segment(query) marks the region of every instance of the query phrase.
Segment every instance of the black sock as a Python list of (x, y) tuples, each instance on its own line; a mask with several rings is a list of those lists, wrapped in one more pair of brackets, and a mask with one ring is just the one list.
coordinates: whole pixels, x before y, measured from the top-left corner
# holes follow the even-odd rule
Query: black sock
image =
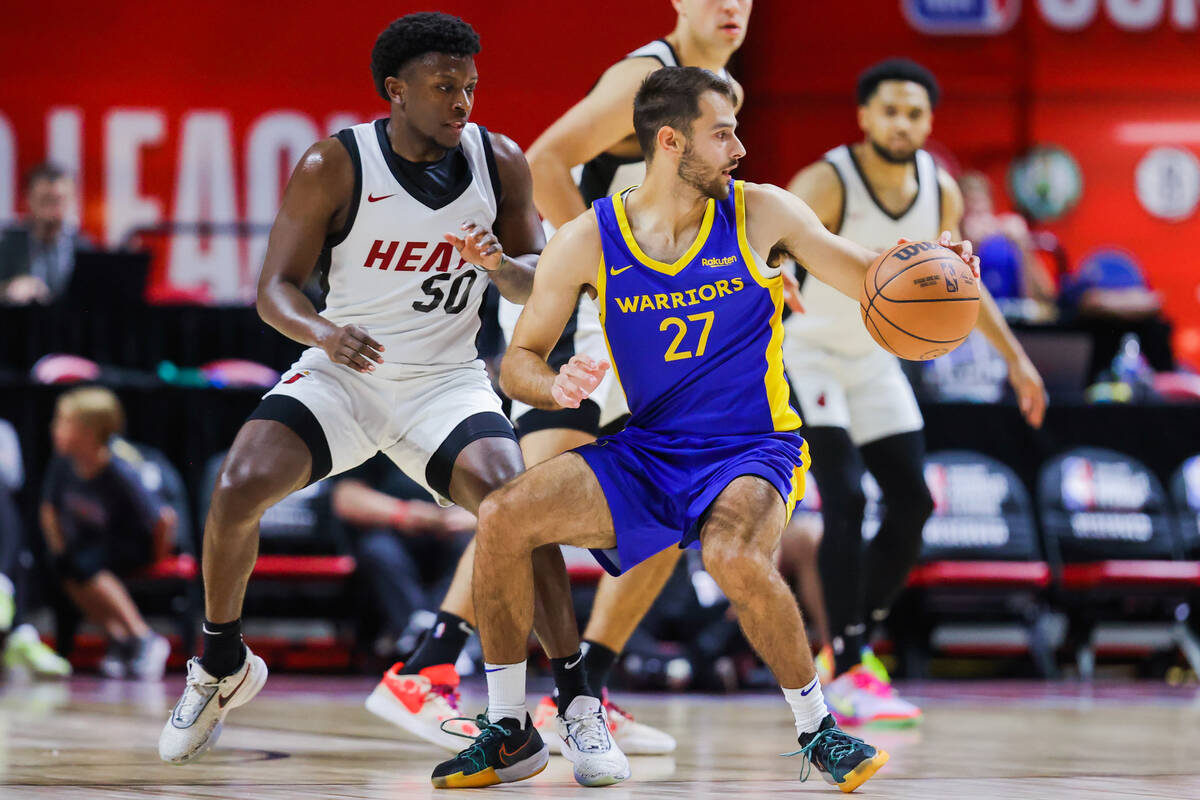
[(454, 665), (471, 635), (475, 632), (472, 626), (460, 617), (445, 611), (439, 611), (434, 624), (429, 634), (400, 671), (403, 674), (415, 674), (425, 668), (442, 664)]
[[(835, 636), (834, 651), (834, 668), (835, 676), (839, 676), (860, 663), (862, 659), (861, 652), (865, 644), (865, 625), (861, 624), (848, 626), (840, 636)], [(836, 640), (840, 640), (842, 645), (839, 650)]]
[(550, 658), (557, 690), (557, 701), (559, 713), (562, 714), (574, 699), (578, 696), (599, 696), (589, 685), (587, 670), (582, 652), (578, 651), (574, 654), (565, 658)]
[(605, 646), (590, 640), (583, 640), (584, 662), (590, 686), (599, 691), (603, 691), (607, 686), (611, 671), (617, 658), (618, 654)]
[(240, 618), (226, 623), (215, 623), (205, 620), (203, 626), (204, 642), (203, 653), (200, 658), (200, 663), (206, 672), (215, 677), (220, 678), (230, 675), (240, 669), (245, 659), (245, 652)]

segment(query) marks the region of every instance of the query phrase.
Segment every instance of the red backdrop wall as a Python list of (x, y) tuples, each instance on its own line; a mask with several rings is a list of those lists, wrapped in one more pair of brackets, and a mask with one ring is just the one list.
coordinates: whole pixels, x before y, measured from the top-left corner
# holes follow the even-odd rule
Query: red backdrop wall
[[(387, 113), (373, 89), (368, 66), (373, 37), (391, 18), (418, 8), (369, 0), (339, 7), (316, 3), (246, 4), (224, 0), (188, 5), (117, 1), (95, 6), (50, 0), (7, 8), (0, 42), (0, 220), (18, 213), (18, 176), (48, 155), (79, 170), (84, 227), (102, 242), (117, 243), (130, 228), (169, 219), (269, 222), (291, 164), (308, 143), (338, 127)], [(733, 67), (749, 93), (741, 128), (750, 151), (743, 173), (750, 178), (785, 183), (797, 169), (837, 143), (857, 138), (852, 97), (856, 72), (888, 55), (909, 55), (931, 66), (945, 85), (945, 100), (936, 117), (934, 137), (960, 164), (983, 169), (1001, 181), (1011, 159), (1031, 143), (1054, 143), (1068, 148), (1083, 169), (1084, 192), (1078, 207), (1051, 226), (1076, 261), (1096, 246), (1116, 243), (1138, 254), (1176, 321), (1200, 325), (1194, 246), (1200, 227), (1196, 215), (1172, 224), (1150, 216), (1134, 196), (1134, 167), (1153, 145), (1169, 144), (1200, 152), (1200, 34), (1184, 0), (983, 0), (1016, 20), (1008, 31), (994, 36), (934, 36), (915, 30), (901, 6), (938, 5), (914, 0), (849, 0), (837, 4), (757, 0), (746, 44)], [(468, 18), (484, 37), (476, 120), (527, 144), (592, 83), (601, 69), (620, 54), (670, 29), (674, 15), (667, 0), (609, 0), (598, 14), (595, 4), (446, 0), (437, 6)], [(183, 237), (165, 255), (170, 276), (181, 283), (205, 281), (219, 298), (246, 296), (266, 241), (260, 235), (249, 241)]]

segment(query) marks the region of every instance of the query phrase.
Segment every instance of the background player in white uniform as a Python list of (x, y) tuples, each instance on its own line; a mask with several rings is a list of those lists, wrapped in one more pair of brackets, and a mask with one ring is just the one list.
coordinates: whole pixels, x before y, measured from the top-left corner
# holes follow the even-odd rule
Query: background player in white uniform
[[(643, 181), (647, 169), (634, 132), (632, 113), (634, 96), (647, 75), (663, 67), (686, 65), (706, 68), (727, 78), (726, 64), (745, 38), (752, 0), (672, 0), (679, 16), (673, 32), (636, 50), (610, 67), (587, 95), (546, 130), (528, 150), (534, 181), (534, 201), (548, 225), (556, 228), (586, 211), (594, 200)], [(618, 579), (605, 575), (600, 582), (584, 638), (586, 668), (593, 687), (602, 689), (621, 650), (673, 571), (682, 551), (672, 547)], [(608, 375), (578, 409), (540, 410), (514, 400), (512, 416), (527, 464), (532, 465), (594, 440), (605, 427), (621, 427), (628, 413), (623, 392), (613, 375)], [(556, 370), (576, 354), (584, 354), (598, 361), (608, 358), (595, 301), (584, 295), (548, 360)], [(615, 706), (606, 704), (614, 738), (630, 754), (666, 753), (676, 749), (673, 737), (635, 721)], [(545, 697), (534, 716), (541, 730), (553, 729), (555, 703)], [(501, 321), (510, 342), (519, 307), (501, 302)], [(740, 100), (742, 88), (730, 79)], [(547, 736), (553, 748), (557, 737)]]
[[(804, 313), (792, 315), (785, 323), (785, 364), (799, 403), (813, 457), (812, 471), (821, 492), (824, 527), (820, 561), (834, 650), (820, 658), (838, 677), (825, 691), (831, 706), (845, 722), (913, 722), (921, 716), (918, 709), (896, 697), (880, 664), (866, 648), (867, 619), (881, 620), (900, 591), (919, 554), (923, 526), (934, 506), (923, 477), (923, 421), (911, 387), (896, 358), (876, 345), (863, 326), (857, 303), (809, 274), (800, 287)], [(954, 180), (921, 148), (929, 134), (939, 91), (934, 75), (911, 61), (896, 59), (875, 64), (858, 81), (858, 122), (866, 137), (861, 142), (836, 148), (795, 176), (789, 188), (809, 204), (829, 230), (869, 248), (884, 251), (901, 238), (930, 241), (945, 229), (958, 238), (963, 199)], [(1031, 425), (1041, 426), (1046, 395), (1040, 378), (983, 285), (979, 328), (1005, 358), (1020, 408)], [(863, 562), (861, 539), (865, 500), (861, 484), (864, 465), (877, 480), (887, 512)]]
[[(189, 662), (187, 686), (160, 737), (160, 756), (177, 764), (193, 759), (213, 745), (226, 712), (251, 700), (266, 680), (266, 665), (242, 643), (239, 619), (246, 585), (257, 553), (258, 521), (265, 509), (304, 485), (355, 466), (381, 451), (436, 496), (475, 512), (485, 495), (523, 470), (519, 446), (474, 347), (481, 298), (488, 279), (513, 300), (526, 299), (543, 239), (525, 158), (513, 142), (468, 122), (478, 78), (473, 58), (480, 48), (475, 30), (457, 17), (423, 12), (398, 19), (380, 34), (371, 56), (378, 93), (390, 103), (390, 117), (345, 130), (308, 148), (292, 176), (273, 227), (259, 285), (258, 309), (263, 319), (290, 338), (311, 345), (240, 430), (216, 482), (206, 527), (203, 554), (206, 612), (204, 654)], [(392, 668), (372, 697), (376, 712), (453, 751), (459, 741), (438, 729), (438, 723), (456, 714), (446, 699), (458, 681), (452, 666), (475, 618), (470, 590), (473, 547), (460, 563), (433, 635), (408, 663)], [(551, 656), (578, 657), (576, 628), (562, 554), (550, 547), (539, 558), (540, 588), (555, 616), (547, 649)], [(328, 305), (320, 314), (300, 290), (320, 259), (328, 263)], [(570, 642), (573, 653), (555, 652), (554, 640)], [(458, 722), (459, 733), (477, 734), (475, 726)]]

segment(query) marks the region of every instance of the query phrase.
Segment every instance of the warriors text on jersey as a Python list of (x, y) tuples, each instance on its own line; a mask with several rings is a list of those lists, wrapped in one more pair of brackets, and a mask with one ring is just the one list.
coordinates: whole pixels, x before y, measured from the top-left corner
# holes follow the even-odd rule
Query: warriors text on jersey
[(354, 199), (344, 229), (325, 244), (330, 248), (329, 291), (322, 316), (339, 325), (361, 325), (385, 347), (384, 358), (388, 364), (447, 365), (474, 361), (481, 299), (487, 286), (487, 276), (462, 260), (453, 247), (442, 238), (445, 233), (457, 233), (465, 220), (491, 229), (497, 213), (499, 184), (487, 130), (470, 122), (465, 126), (459, 146), (445, 157), (466, 160), (459, 181), (442, 195), (433, 195), (409, 179), (388, 140), (385, 118), (340, 131), (336, 137), (346, 146), (356, 170)]
[(597, 275), (598, 303), (614, 371), (625, 391), (632, 416), (629, 426), (660, 434), (714, 435), (759, 434), (799, 428), (800, 417), (789, 406), (781, 349), (782, 278), (752, 251), (746, 238), (743, 182), (736, 181), (724, 201), (709, 200), (696, 241), (674, 264), (661, 263), (645, 255), (633, 237), (621, 194), (595, 202), (604, 256)]
[[(908, 207), (898, 215), (885, 210), (877, 200), (849, 146), (843, 145), (826, 153), (825, 158), (835, 169), (843, 188), (842, 219), (834, 232), (872, 250), (885, 251), (902, 238), (913, 240), (936, 240), (940, 232), (941, 202), (936, 163), (926, 151), (918, 150), (915, 155), (916, 177), (919, 189)], [(862, 355), (879, 349), (864, 327), (856, 300), (849, 298), (813, 276), (809, 275), (803, 278), (801, 297), (806, 312), (790, 316), (786, 325), (788, 337), (801, 337), (806, 344), (848, 356)]]

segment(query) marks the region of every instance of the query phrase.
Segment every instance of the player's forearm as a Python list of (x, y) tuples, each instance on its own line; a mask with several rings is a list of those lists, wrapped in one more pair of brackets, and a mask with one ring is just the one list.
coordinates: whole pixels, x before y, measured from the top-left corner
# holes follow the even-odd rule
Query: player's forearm
[(534, 203), (540, 214), (556, 228), (560, 227), (586, 211), (586, 206), (571, 174), (571, 166), (553, 153), (542, 151), (530, 151), (530, 167), (533, 177)]
[(524, 305), (530, 294), (533, 284), (535, 269), (539, 258), (538, 253), (515, 257), (504, 256), (500, 268), (488, 274), (497, 287), (504, 298), (518, 305)]
[(319, 346), (326, 336), (337, 332), (337, 326), (320, 316), (311, 302), (296, 285), (286, 280), (275, 280), (262, 283), (259, 288), (256, 306), (261, 319), (269, 325), (290, 339), (309, 346)]
[(980, 280), (980, 306), (977, 327), (1010, 365), (1022, 361), (1027, 361), (1028, 357), (1005, 320), (1000, 310), (984, 284)]
[(408, 506), (407, 502), (376, 490), (359, 481), (351, 479), (343, 479), (336, 484), (332, 493), (332, 506), (336, 516), (347, 523), (361, 527), (393, 526), (393, 522), (404, 517)]
[(562, 408), (554, 399), (551, 392), (556, 375), (544, 358), (530, 350), (514, 345), (509, 348), (502, 361), (500, 380), (501, 387), (508, 396), (536, 408), (547, 410), (558, 410)]

